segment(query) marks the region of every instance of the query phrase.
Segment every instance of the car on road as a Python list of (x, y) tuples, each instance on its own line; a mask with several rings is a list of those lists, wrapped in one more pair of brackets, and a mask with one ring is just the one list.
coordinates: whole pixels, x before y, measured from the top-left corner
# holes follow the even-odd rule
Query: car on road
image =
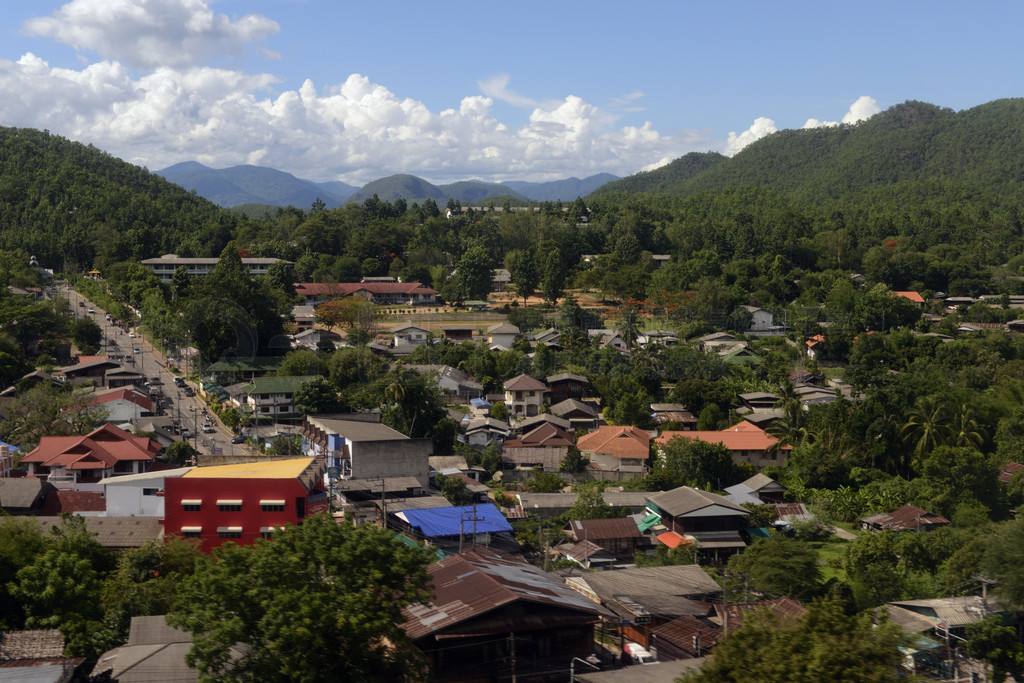
[(87, 312), (90, 314), (94, 314), (95, 313), (95, 309), (91, 307), (89, 307)]
[(188, 427), (182, 427), (181, 430), (181, 436), (185, 439), (189, 438), (191, 434), (191, 433)]
[(183, 387), (185, 386), (185, 382), (183, 378), (179, 377), (174, 377), (174, 384), (179, 387)]
[(237, 435), (231, 439), (231, 444), (240, 444), (244, 443), (248, 438), (244, 435)]
[(77, 305), (79, 306), (77, 307), (84, 307), (86, 306), (84, 301), (79, 301)]
[(142, 351), (140, 347), (134, 347), (133, 349), (133, 353), (138, 354), (142, 353)]
[(186, 386), (184, 390), (185, 395), (189, 397), (193, 397), (194, 395), (194, 390), (190, 387)]
[(202, 426), (203, 433), (215, 433), (215, 429), (213, 425), (209, 422), (205, 422)]

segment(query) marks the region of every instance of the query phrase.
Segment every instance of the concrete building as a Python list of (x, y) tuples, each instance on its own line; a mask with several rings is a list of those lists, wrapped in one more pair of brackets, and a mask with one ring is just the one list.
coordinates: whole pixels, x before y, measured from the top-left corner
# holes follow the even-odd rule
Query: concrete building
[[(306, 452), (318, 458), (326, 458), (331, 479), (371, 479), (413, 477), (425, 489), (429, 488), (429, 458), (433, 450), (432, 440), (428, 438), (412, 439), (378, 422), (356, 419), (355, 415), (321, 415), (306, 417), (301, 428)], [(359, 417), (376, 418), (380, 416), (365, 415)]]
[(164, 498), (165, 480), (180, 477), (193, 470), (193, 466), (175, 469), (154, 471), (140, 474), (105, 478), (100, 481), (106, 501), (106, 516), (125, 516), (154, 517), (163, 518), (165, 510)]
[(328, 512), (329, 506), (323, 483), (325, 462), (312, 457), (284, 460), (195, 468), (180, 477), (165, 480), (165, 533), (200, 539), (202, 551), (207, 552), (229, 541), (242, 545), (252, 544), (257, 538), (270, 538), (276, 528), (298, 523), (309, 516)]
[[(219, 261), (219, 258), (201, 258), (181, 257), (171, 254), (155, 258), (145, 259), (140, 262), (152, 271), (163, 282), (167, 283), (171, 281), (178, 267), (184, 267), (189, 277), (206, 275), (213, 271)], [(242, 263), (251, 276), (266, 275), (270, 266), (282, 260), (275, 258), (241, 258)]]

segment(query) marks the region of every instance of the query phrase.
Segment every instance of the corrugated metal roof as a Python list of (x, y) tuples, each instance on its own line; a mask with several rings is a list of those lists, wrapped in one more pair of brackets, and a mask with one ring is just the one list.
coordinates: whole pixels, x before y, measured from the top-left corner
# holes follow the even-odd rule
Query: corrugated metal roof
[(430, 603), (409, 606), (403, 611), (408, 620), (403, 627), (413, 640), (440, 632), (513, 602), (522, 601), (578, 612), (575, 624), (593, 623), (603, 611), (594, 603), (563, 585), (538, 568), (515, 556), (491, 549), (477, 547), (433, 564), (428, 569), (433, 585), (433, 597)]
[(963, 596), (932, 599), (897, 601), (890, 604), (907, 609), (921, 615), (946, 624), (952, 629), (981, 621), (987, 612), (983, 599), (979, 596)]
[(629, 518), (611, 518), (609, 519), (597, 519), (573, 520), (569, 522), (569, 528), (578, 540), (599, 541), (609, 539), (637, 538), (641, 535), (635, 522)]
[(602, 599), (614, 596), (673, 595), (686, 597), (721, 593), (721, 588), (700, 565), (674, 565), (674, 566), (634, 568), (587, 574), (583, 576), (566, 578), (568, 583), (582, 583)]

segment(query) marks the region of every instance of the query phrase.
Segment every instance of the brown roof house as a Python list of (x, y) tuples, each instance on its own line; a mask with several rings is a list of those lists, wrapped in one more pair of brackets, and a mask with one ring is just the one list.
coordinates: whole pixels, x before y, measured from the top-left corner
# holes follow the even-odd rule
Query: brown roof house
[(577, 440), (577, 447), (583, 454), (588, 456), (592, 465), (601, 470), (617, 471), (623, 473), (642, 474), (650, 453), (651, 434), (635, 426), (602, 426), (595, 431), (581, 437)]
[(562, 373), (546, 377), (546, 379), (549, 388), (550, 400), (550, 404), (554, 405), (563, 401), (570, 399), (580, 400), (585, 396), (589, 383), (586, 377), (569, 373)]
[(636, 522), (630, 517), (623, 518), (571, 520), (565, 530), (567, 535), (576, 542), (591, 541), (617, 556), (631, 557), (641, 536)]
[(881, 531), (886, 529), (894, 531), (929, 531), (939, 527), (949, 525), (950, 521), (939, 515), (930, 513), (921, 508), (910, 505), (906, 505), (901, 508), (890, 513), (882, 513), (860, 518), (861, 528), (865, 530)]
[(651, 630), (683, 615), (705, 616), (710, 610), (704, 600), (721, 597), (721, 588), (700, 565), (674, 565), (672, 566), (645, 567), (586, 573), (564, 577), (570, 587), (612, 611), (621, 620), (624, 636), (648, 648)]
[(403, 627), (412, 641), (428, 657), (433, 681), (495, 680), (515, 676), (525, 680), (565, 670), (573, 657), (585, 657), (593, 652), (594, 626), (607, 611), (518, 556), (482, 547), (474, 547), (430, 565), (428, 570), (433, 586), (433, 597), (429, 604), (412, 605), (403, 611), (408, 620)]
[(671, 490), (646, 495), (650, 512), (659, 515), (665, 527), (694, 544), (707, 557), (722, 558), (747, 547), (738, 530), (745, 527), (749, 511), (723, 496), (684, 486)]
[(546, 402), (547, 387), (542, 382), (525, 374), (521, 374), (508, 380), (504, 383), (505, 401), (509, 414), (518, 417), (528, 417), (537, 415), (540, 411), (540, 406)]

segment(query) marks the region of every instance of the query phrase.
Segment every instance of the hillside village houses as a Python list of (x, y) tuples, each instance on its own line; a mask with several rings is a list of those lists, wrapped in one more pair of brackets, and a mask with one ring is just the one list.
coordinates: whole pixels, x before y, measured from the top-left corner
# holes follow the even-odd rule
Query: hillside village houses
[[(268, 539), (315, 513), (334, 513), (341, 523), (382, 525), (438, 553), (430, 573), (447, 581), (428, 604), (409, 607), (407, 631), (432, 664), (437, 680), (468, 680), (476, 668), (509, 660), (511, 638), (524, 668), (549, 666), (570, 651), (584, 658), (609, 652), (593, 638), (598, 630), (614, 631), (621, 642), (649, 648), (663, 661), (690, 660), (708, 653), (723, 637), (723, 609), (737, 624), (755, 603), (786, 616), (805, 610), (798, 601), (766, 595), (721, 609), (722, 593), (712, 574), (759, 538), (786, 531), (788, 522), (813, 516), (767, 469), (739, 483), (706, 482), (706, 489), (682, 485), (665, 491), (628, 491), (630, 481), (650, 474), (666, 444), (687, 439), (725, 446), (735, 464), (753, 471), (784, 466), (793, 446), (769, 434), (766, 427), (781, 416), (776, 393), (753, 390), (735, 395), (720, 429), (696, 429), (698, 418), (666, 389), (642, 408), (643, 424), (616, 424), (594, 376), (583, 368), (501, 377), (475, 377), (452, 365), (396, 361), (434, 381), (457, 427), (458, 454), (436, 453), (431, 437), (412, 438), (382, 423), (381, 411), (301, 415), (294, 396), (312, 376), (277, 376), (278, 359), (262, 357), (219, 360), (209, 371), (236, 382), (229, 386), (202, 385), (208, 399), (271, 422), (290, 423), (301, 441), (301, 457), (267, 458), (251, 453), (237, 461), (175, 468), (160, 459), (161, 448), (168, 440), (133, 435), (118, 425), (160, 410), (141, 384), (147, 378), (108, 358), (96, 357), (58, 369), (67, 384), (101, 385), (90, 400), (109, 409), (111, 422), (82, 437), (47, 437), (21, 459), (27, 485), (0, 486), (0, 509), (46, 521), (63, 512), (82, 515), (107, 548), (132, 548), (161, 537), (196, 539), (205, 553), (227, 542), (245, 545)], [(483, 342), (491, 349), (526, 349), (520, 339), (557, 349), (557, 329), (526, 336), (508, 322), (474, 326), (408, 322), (395, 325), (380, 346), (411, 351), (427, 344), (436, 330)], [(912, 505), (857, 519), (864, 533), (928, 531), (951, 523), (948, 518)], [(809, 372), (794, 376), (794, 393), (805, 411), (842, 395)], [(567, 515), (580, 498), (579, 483), (601, 483), (600, 496), (616, 516), (592, 520)], [(758, 357), (751, 339), (720, 331), (690, 343), (710, 354), (737, 353)], [(901, 600), (890, 605), (905, 623), (926, 631), (932, 605)], [(595, 344), (632, 360), (636, 353), (614, 329), (592, 334)], [(637, 557), (679, 552), (698, 563), (636, 568)], [(517, 521), (545, 525), (538, 550), (524, 553)], [(679, 342), (670, 332), (650, 330), (636, 342), (666, 349)], [(778, 333), (768, 313), (750, 306), (751, 332)], [(455, 480), (465, 489), (470, 504), (456, 504), (442, 495), (440, 481)], [(534, 493), (528, 487), (543, 472), (564, 484), (561, 491)], [(751, 506), (766, 506), (777, 521), (754, 528)], [(399, 283), (364, 282), (356, 296), (374, 296)], [(333, 287), (309, 287), (303, 296), (312, 302), (344, 291)], [(497, 472), (483, 467), (472, 455), (485, 449), (497, 455)], [(314, 349), (324, 331), (314, 327), (293, 342)], [(579, 451), (582, 464), (573, 472), (562, 471), (567, 455)], [(452, 642), (476, 653), (470, 658), (448, 655)], [(558, 562), (559, 572), (544, 572), (544, 562)], [(496, 403), (504, 403), (509, 417), (497, 417)], [(1004, 486), (1016, 470), (1004, 464)]]

